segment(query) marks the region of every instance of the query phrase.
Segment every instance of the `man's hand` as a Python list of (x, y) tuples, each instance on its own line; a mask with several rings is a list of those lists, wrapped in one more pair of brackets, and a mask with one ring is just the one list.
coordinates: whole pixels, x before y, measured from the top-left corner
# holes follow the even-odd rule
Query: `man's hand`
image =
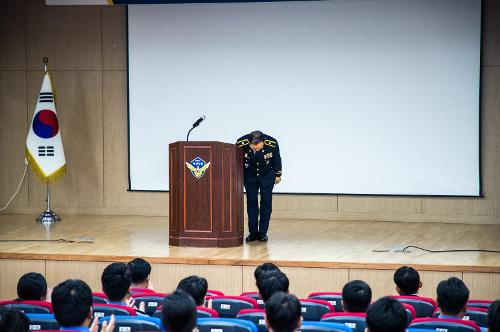
[(279, 184), (281, 181), (281, 177), (275, 177), (275, 184)]
[[(100, 332), (111, 332), (114, 330), (115, 324), (115, 316), (113, 315), (112, 314), (108, 324), (108, 321), (103, 322)], [(98, 324), (99, 318), (97, 317), (95, 317), (90, 327), (90, 332), (99, 332), (98, 328)]]

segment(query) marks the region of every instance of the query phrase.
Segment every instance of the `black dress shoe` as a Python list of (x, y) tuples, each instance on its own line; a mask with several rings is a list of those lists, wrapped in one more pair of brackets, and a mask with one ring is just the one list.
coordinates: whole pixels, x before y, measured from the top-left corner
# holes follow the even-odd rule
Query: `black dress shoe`
[(257, 236), (253, 234), (249, 234), (246, 238), (246, 242), (250, 242), (255, 241), (259, 239), (258, 236)]
[(262, 235), (259, 239), (259, 241), (263, 242), (267, 242), (268, 240), (268, 236), (266, 235)]

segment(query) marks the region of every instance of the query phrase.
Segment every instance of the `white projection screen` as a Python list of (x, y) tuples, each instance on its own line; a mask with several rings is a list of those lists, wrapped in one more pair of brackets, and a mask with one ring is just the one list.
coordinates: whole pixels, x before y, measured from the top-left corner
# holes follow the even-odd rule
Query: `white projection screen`
[(283, 179), (274, 192), (286, 193), (481, 196), (480, 163), (480, 83), (481, 0), (328, 0), (316, 1), (135, 5), (128, 6), (129, 162), (130, 190), (169, 190), (168, 144), (184, 139), (193, 122), (204, 114), (207, 120), (191, 133), (191, 140), (234, 142), (239, 137), (254, 130), (260, 130), (278, 139), (283, 162)]

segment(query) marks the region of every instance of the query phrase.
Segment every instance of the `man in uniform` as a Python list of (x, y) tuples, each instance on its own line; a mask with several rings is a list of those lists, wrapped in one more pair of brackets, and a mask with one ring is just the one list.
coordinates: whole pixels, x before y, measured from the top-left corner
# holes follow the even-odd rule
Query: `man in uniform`
[[(246, 191), (249, 234), (246, 239), (247, 243), (255, 240), (264, 241), (268, 240), (267, 232), (272, 211), (272, 191), (275, 185), (281, 181), (282, 167), (278, 143), (273, 137), (266, 135), (259, 131), (255, 131), (238, 139), (236, 144), (241, 148), (244, 154), (244, 184)], [(260, 211), (260, 221), (259, 218), (259, 212), (258, 197), (259, 189), (261, 194)]]

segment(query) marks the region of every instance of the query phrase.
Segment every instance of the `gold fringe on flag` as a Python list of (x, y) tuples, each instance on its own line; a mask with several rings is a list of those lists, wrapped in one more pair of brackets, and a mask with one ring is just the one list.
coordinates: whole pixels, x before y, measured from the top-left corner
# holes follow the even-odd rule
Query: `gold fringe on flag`
[(47, 183), (52, 183), (57, 181), (61, 179), (66, 173), (66, 165), (64, 165), (49, 175), (46, 175), (28, 150), (27, 148), (25, 151), (25, 155), (29, 165), (30, 165), (33, 171), (42, 182)]

